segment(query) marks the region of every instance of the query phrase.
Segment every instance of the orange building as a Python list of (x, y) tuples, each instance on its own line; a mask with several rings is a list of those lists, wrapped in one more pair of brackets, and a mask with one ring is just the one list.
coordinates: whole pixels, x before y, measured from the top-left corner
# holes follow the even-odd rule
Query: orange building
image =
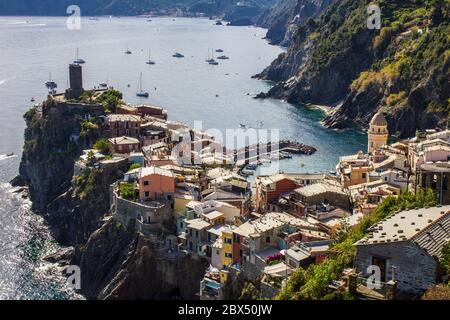
[(141, 201), (173, 200), (175, 192), (175, 178), (174, 173), (168, 170), (163, 169), (156, 167), (145, 167), (140, 170), (139, 179), (139, 197)]

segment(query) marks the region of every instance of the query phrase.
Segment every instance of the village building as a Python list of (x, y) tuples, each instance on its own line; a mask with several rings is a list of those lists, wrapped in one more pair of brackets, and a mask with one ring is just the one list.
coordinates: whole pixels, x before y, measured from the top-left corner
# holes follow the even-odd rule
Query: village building
[(309, 207), (314, 207), (324, 205), (329, 205), (341, 208), (346, 210), (350, 210), (350, 201), (349, 196), (342, 188), (338, 183), (331, 180), (324, 180), (326, 181), (314, 184), (301, 188), (295, 189), (293, 192), (293, 196), (296, 200), (301, 202)]
[(138, 139), (125, 136), (120, 137), (112, 138), (108, 140), (112, 147), (114, 152), (116, 153), (123, 154), (129, 154), (133, 152), (138, 152), (140, 149), (140, 143)]
[(140, 169), (139, 174), (138, 182), (139, 188), (139, 199), (144, 202), (149, 201), (154, 201), (162, 199), (172, 201), (175, 193), (175, 175), (171, 171), (162, 169), (157, 167), (145, 167)]
[(324, 178), (324, 174), (278, 174), (270, 176), (259, 176), (255, 178), (255, 207), (256, 211), (262, 213), (272, 211), (277, 211), (277, 203), (280, 197), (281, 196), (289, 193), (295, 189), (322, 181)]
[(105, 117), (105, 130), (109, 138), (125, 136), (136, 138), (139, 139), (140, 133), (140, 126), (142, 122), (142, 118), (138, 115), (120, 114), (111, 114)]
[(381, 283), (392, 281), (396, 282), (397, 290), (414, 294), (421, 294), (439, 280), (439, 259), (442, 254), (442, 248), (449, 241), (450, 233), (450, 206), (437, 206), (437, 207), (400, 211), (384, 219), (370, 228), (370, 234), (355, 243), (356, 249), (355, 266), (362, 276), (373, 273), (368, 271), (370, 266), (374, 265), (380, 268)]
[(370, 182), (369, 177), (370, 172), (374, 171), (374, 168), (368, 156), (361, 151), (355, 155), (345, 156), (341, 157), (336, 169), (337, 169), (337, 173), (340, 178), (341, 184), (344, 188), (348, 188), (350, 186)]
[(144, 105), (140, 105), (136, 107), (137, 111), (138, 114), (144, 117), (150, 117), (157, 118), (163, 120), (167, 120), (168, 117), (167, 112), (164, 108), (156, 106)]

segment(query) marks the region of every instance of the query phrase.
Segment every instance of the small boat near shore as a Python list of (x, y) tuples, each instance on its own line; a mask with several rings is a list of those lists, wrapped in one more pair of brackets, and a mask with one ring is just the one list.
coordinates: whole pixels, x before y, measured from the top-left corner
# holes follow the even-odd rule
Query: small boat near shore
[(79, 58), (79, 50), (77, 47), (76, 56), (74, 62), (76, 64), (84, 64), (86, 61), (83, 59)]
[(46, 82), (45, 85), (47, 88), (52, 90), (53, 89), (57, 88), (57, 86), (56, 82), (54, 82), (51, 78), (51, 73), (49, 73), (49, 81)]
[(178, 52), (176, 52), (176, 53), (172, 55), (172, 57), (177, 58), (182, 58), (186, 57), (182, 54)]
[(136, 96), (140, 97), (147, 98), (149, 97), (149, 93), (143, 90), (142, 87), (142, 73), (141, 71), (139, 85), (139, 89), (136, 94)]

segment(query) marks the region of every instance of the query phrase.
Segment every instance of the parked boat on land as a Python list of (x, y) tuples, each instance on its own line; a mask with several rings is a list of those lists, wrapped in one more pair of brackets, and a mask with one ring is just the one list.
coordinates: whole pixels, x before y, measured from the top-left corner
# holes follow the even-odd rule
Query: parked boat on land
[(184, 58), (184, 55), (178, 52), (177, 51), (174, 55), (173, 53), (173, 57), (176, 58)]

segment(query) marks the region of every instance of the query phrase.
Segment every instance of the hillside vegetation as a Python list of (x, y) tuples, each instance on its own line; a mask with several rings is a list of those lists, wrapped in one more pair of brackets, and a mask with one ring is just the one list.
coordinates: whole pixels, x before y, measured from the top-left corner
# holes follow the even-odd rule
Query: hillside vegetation
[(446, 126), (450, 112), (449, 101), (450, 22), (448, 0), (385, 0), (377, 1), (381, 11), (381, 29), (368, 29), (367, 24), (367, 8), (371, 1), (361, 0), (344, 0), (333, 2), (317, 19), (310, 19), (296, 30), (293, 41), (287, 53), (283, 54), (258, 77), (280, 82), (269, 92), (269, 96), (286, 99), (293, 103), (305, 103), (337, 105), (335, 113), (326, 119), (325, 124), (333, 128), (345, 128), (355, 122), (365, 128), (374, 113), (381, 107), (387, 115), (391, 133), (401, 136), (412, 136), (417, 129), (423, 129)]

